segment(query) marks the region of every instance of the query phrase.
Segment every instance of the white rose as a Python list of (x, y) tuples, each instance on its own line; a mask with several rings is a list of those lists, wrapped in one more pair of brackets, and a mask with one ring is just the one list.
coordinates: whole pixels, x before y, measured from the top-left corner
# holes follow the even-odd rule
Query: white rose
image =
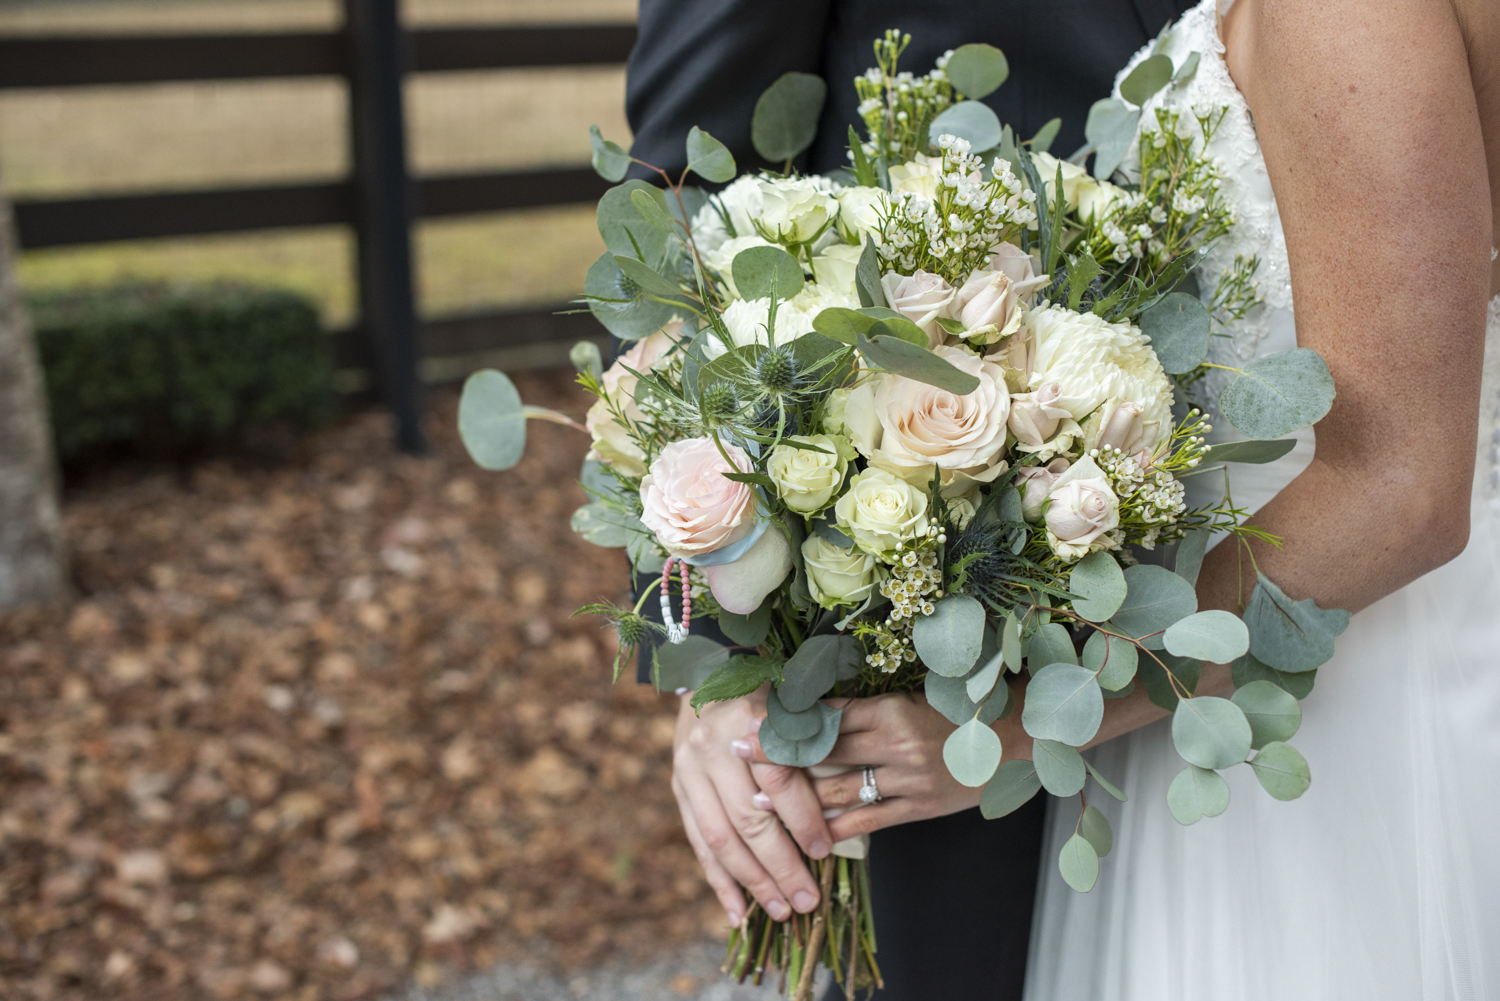
[(927, 531), (928, 498), (924, 491), (882, 469), (869, 468), (853, 478), (846, 493), (836, 502), (835, 510), (839, 527), (851, 535), (858, 546), (870, 553), (890, 554), (901, 548), (904, 543)]
[(813, 533), (801, 546), (807, 574), (808, 589), (812, 597), (822, 608), (857, 605), (870, 595), (878, 579), (878, 566), (876, 557), (857, 548), (843, 548)]
[(1030, 346), (1028, 389), (1037, 390), (1055, 382), (1059, 391), (1054, 403), (1080, 422), (1109, 398), (1136, 403), (1142, 408), (1142, 420), (1148, 426), (1169, 427), (1173, 388), (1147, 341), (1138, 328), (1125, 323), (1109, 323), (1093, 313), (1077, 313), (1060, 306), (1029, 310), (1022, 326)]
[(892, 197), (898, 197), (903, 194), (909, 194), (930, 202), (936, 200), (938, 186), (941, 180), (942, 161), (940, 157), (933, 157), (918, 153), (913, 161), (889, 168)]
[(1106, 534), (1119, 525), (1119, 502), (1103, 472), (1091, 457), (1085, 456), (1061, 475), (1052, 485), (1044, 518), (1049, 545), (1058, 556), (1070, 563), (1095, 550), (1114, 548), (1113, 541)]
[(1008, 427), (1015, 437), (1017, 450), (1024, 453), (1042, 453), (1041, 458), (1045, 460), (1060, 452), (1071, 450), (1074, 437), (1082, 432), (1067, 410), (1057, 405), (1061, 388), (1055, 383), (1050, 383), (1033, 392), (1013, 395)]
[(861, 247), (844, 244), (833, 244), (813, 259), (812, 263), (815, 277), (818, 284), (825, 285), (835, 289), (842, 293), (857, 299), (856, 274), (858, 265), (863, 252)]
[(809, 244), (823, 234), (838, 212), (838, 203), (832, 196), (835, 186), (824, 177), (800, 177), (796, 178), (763, 178), (759, 180), (760, 205), (753, 216), (756, 229), (766, 238), (782, 244)]
[(1077, 189), (1077, 207), (1078, 215), (1081, 219), (1099, 221), (1106, 218), (1116, 201), (1124, 196), (1127, 192), (1107, 181), (1102, 181), (1089, 177), (1086, 182), (1081, 182)]
[(1085, 168), (1067, 161), (1059, 160), (1045, 152), (1032, 153), (1033, 161), (1045, 188), (1049, 204), (1055, 202), (1057, 169), (1061, 168), (1064, 201), (1067, 209), (1072, 212), (1078, 209), (1080, 186), (1091, 183), (1092, 179)]
[(613, 465), (616, 470), (626, 476), (639, 477), (645, 475), (644, 454), (628, 430), (616, 417), (617, 411), (634, 424), (648, 419), (636, 402), (638, 379), (634, 373), (653, 370), (669, 359), (671, 350), (681, 337), (683, 318), (674, 316), (660, 331), (636, 341), (601, 375), (600, 383), (605, 396), (592, 405), (586, 415), (585, 424), (593, 439), (593, 445), (587, 457)]
[(867, 238), (873, 236), (879, 243), (881, 222), (889, 210), (889, 198), (884, 190), (877, 187), (853, 186), (841, 189), (836, 196), (840, 209), (838, 228), (845, 241), (862, 248)]
[(1165, 431), (1159, 423), (1147, 423), (1143, 417), (1143, 407), (1138, 403), (1111, 398), (1100, 406), (1084, 425), (1083, 430), (1085, 453), (1097, 448), (1114, 448), (1128, 455), (1135, 456), (1143, 467), (1149, 464), (1150, 458), (1163, 439)]
[[(808, 283), (796, 297), (778, 305), (775, 331), (777, 344), (783, 344), (813, 331), (812, 321), (823, 309), (831, 307), (859, 308), (858, 299), (822, 284)], [(766, 330), (769, 316), (769, 299), (734, 300), (726, 308), (721, 318), (737, 346), (768, 343)], [(704, 338), (704, 353), (711, 359), (722, 355), (725, 350), (717, 337)]]
[(789, 436), (786, 440), (821, 447), (825, 453), (801, 448), (783, 442), (772, 449), (766, 465), (767, 474), (776, 485), (778, 494), (789, 509), (804, 515), (814, 514), (827, 506), (842, 483), (850, 460), (857, 454), (845, 439), (822, 434)]
[(752, 219), (760, 204), (758, 177), (747, 173), (716, 194), (694, 216), (692, 222), (692, 238), (700, 254), (706, 255), (716, 250), (728, 239), (756, 235)]

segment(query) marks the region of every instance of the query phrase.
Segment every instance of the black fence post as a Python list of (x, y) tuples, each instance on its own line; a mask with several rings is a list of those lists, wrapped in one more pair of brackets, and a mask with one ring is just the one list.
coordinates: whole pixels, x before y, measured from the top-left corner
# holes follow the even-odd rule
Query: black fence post
[(350, 101), (354, 178), (357, 191), (358, 270), (362, 329), (373, 345), (380, 394), (396, 418), (398, 447), (416, 454), (426, 449), (421, 425), (422, 397), (418, 366), (422, 356), (415, 304), (411, 239), (411, 221), (417, 217), (416, 193), (408, 175), (402, 82), (411, 64), (410, 41), (400, 22), (398, 0), (345, 0), (346, 23), (351, 45)]

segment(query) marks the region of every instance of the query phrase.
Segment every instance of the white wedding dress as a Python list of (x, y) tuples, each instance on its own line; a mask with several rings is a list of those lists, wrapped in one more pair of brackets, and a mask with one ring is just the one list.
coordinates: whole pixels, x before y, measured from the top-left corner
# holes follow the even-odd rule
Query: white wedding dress
[[(1460, 557), (1357, 614), (1303, 705), (1302, 727), (1292, 741), (1312, 767), (1312, 786), (1290, 804), (1269, 798), (1246, 765), (1225, 772), (1233, 793), (1227, 812), (1185, 828), (1176, 823), (1166, 805), (1167, 787), (1184, 764), (1174, 752), (1168, 719), (1112, 741), (1090, 753), (1096, 768), (1130, 795), (1122, 805), (1090, 785), (1089, 803), (1104, 810), (1114, 829), (1114, 845), (1090, 894), (1069, 890), (1057, 871), (1056, 856), (1078, 820), (1078, 798), (1052, 802), (1024, 996), (1029, 1001), (1428, 1001), (1500, 999), (1500, 468), (1500, 303), (1490, 303), (1480, 437), (1469, 544)], [(1179, 67), (1192, 50), (1202, 54), (1194, 80), (1153, 97), (1146, 113), (1164, 102), (1185, 112), (1194, 105), (1229, 106), (1229, 114), (1211, 146), (1226, 174), (1224, 188), (1242, 222), (1206, 263), (1205, 290), (1236, 253), (1260, 254), (1263, 307), (1221, 348), (1245, 360), (1296, 345), (1285, 240), (1249, 113), (1223, 62), (1214, 0), (1184, 15), (1163, 48)], [(1312, 433), (1304, 431), (1297, 450), (1276, 464), (1231, 467), (1235, 499), (1257, 508), (1292, 480), (1311, 458)]]

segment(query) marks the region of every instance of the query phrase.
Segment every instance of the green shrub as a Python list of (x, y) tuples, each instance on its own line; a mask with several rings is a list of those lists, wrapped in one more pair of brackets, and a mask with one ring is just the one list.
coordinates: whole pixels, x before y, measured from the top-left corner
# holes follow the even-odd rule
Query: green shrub
[(156, 454), (217, 442), (242, 429), (286, 422), (305, 429), (328, 419), (334, 407), (331, 344), (310, 301), (290, 292), (225, 283), (191, 286), (133, 283), (114, 286), (32, 294), (29, 301), (49, 395), (52, 421), (59, 454), (67, 459), (97, 444), (130, 443)]

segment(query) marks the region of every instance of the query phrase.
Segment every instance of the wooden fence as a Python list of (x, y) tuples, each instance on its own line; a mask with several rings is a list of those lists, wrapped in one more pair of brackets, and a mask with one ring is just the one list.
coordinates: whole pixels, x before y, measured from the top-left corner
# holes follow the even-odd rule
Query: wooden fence
[(48, 88), (183, 81), (339, 76), (349, 83), (351, 176), (333, 182), (160, 192), (68, 199), (18, 200), (14, 206), (23, 249), (115, 241), (333, 224), (350, 224), (357, 235), (360, 320), (336, 336), (339, 365), (372, 369), (381, 397), (397, 418), (397, 443), (407, 451), (422, 451), (420, 360), (599, 334), (597, 324), (586, 314), (557, 315), (555, 309), (497, 312), (419, 322), (415, 307), (411, 231), (414, 219), (592, 202), (608, 187), (590, 168), (410, 177), (401, 86), (407, 73), (624, 63), (635, 41), (634, 25), (403, 29), (395, 0), (345, 0), (346, 26), (341, 31), (218, 35), (0, 37), (0, 88)]

